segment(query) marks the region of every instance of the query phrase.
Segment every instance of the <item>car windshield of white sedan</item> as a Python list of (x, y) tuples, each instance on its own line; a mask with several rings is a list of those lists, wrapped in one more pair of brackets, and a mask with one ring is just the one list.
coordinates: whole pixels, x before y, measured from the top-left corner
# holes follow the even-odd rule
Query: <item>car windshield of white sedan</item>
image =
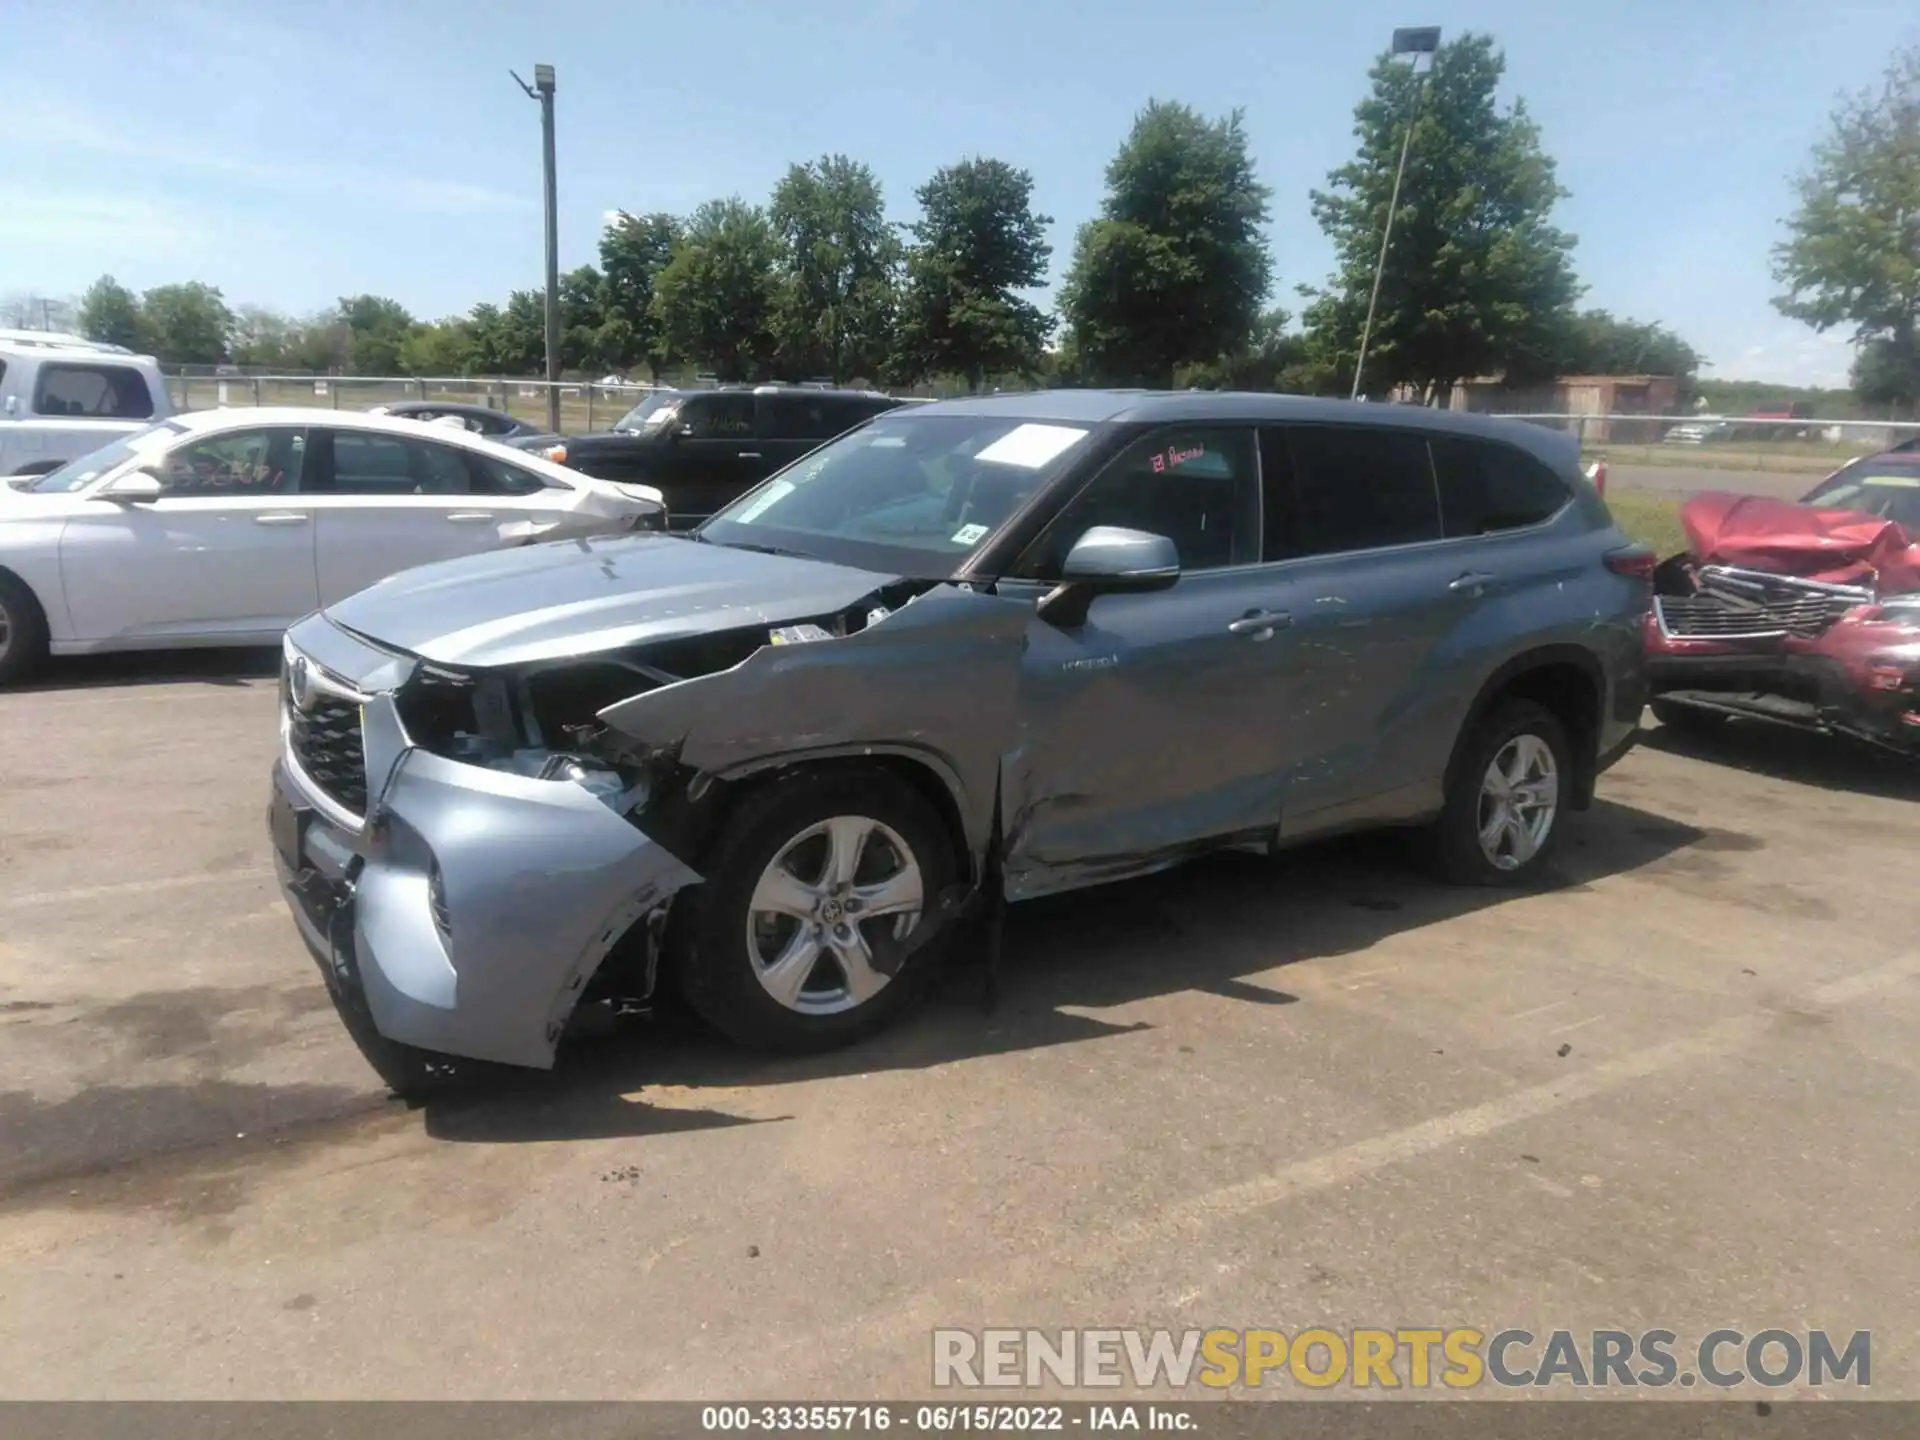
[(972, 552), (1081, 449), (1090, 431), (1084, 427), (1001, 416), (892, 413), (826, 446), (719, 513), (709, 523), (708, 537), (720, 543), (754, 544), (753, 530), (764, 529), (955, 556)]
[(138, 457), (154, 457), (186, 431), (186, 427), (169, 420), (144, 428), (49, 472), (23, 488), (40, 492), (71, 492), (81, 489), (107, 473)]

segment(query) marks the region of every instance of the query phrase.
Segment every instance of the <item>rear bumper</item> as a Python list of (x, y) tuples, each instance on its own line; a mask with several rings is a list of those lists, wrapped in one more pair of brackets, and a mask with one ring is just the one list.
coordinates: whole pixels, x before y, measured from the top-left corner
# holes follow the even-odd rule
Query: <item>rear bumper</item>
[[(268, 820), (280, 884), (296, 924), (337, 1001), (385, 1040), (432, 1052), (520, 1066), (549, 1068), (567, 1020), (600, 963), (629, 930), (698, 876), (579, 784), (543, 781), (461, 764), (409, 748), (402, 750), (369, 806), (371, 818), (354, 829), (283, 755), (274, 770)], [(384, 696), (366, 707), (392, 709)]]

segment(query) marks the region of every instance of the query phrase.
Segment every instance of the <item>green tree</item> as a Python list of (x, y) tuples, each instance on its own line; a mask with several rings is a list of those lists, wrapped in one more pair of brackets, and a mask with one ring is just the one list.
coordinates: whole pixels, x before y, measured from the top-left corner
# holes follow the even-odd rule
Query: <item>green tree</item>
[(1674, 332), (1658, 324), (1617, 318), (1608, 311), (1590, 308), (1568, 318), (1558, 370), (1564, 374), (1669, 375), (1681, 380), (1683, 392), (1687, 390), (1704, 362), (1701, 356)]
[(1566, 194), (1522, 100), (1501, 111), (1495, 96), (1506, 62), (1489, 37), (1469, 33), (1441, 47), (1424, 82), (1390, 56), (1379, 57), (1371, 72), (1372, 91), (1355, 110), (1356, 159), (1331, 173), (1327, 190), (1312, 191), (1312, 211), (1336, 250), (1337, 269), (1322, 289), (1301, 288), (1311, 301), (1305, 317), (1316, 359), (1351, 382), (1408, 118), (1414, 117), (1405, 175), (1382, 278), (1366, 364), (1366, 389), (1376, 394), (1403, 382), (1442, 392), (1458, 379), (1498, 372), (1517, 382), (1551, 373), (1580, 288), (1570, 266), (1573, 237), (1548, 223), (1553, 205)]
[(640, 216), (619, 211), (602, 234), (599, 250), (602, 275), (602, 321), (599, 348), (608, 363), (623, 370), (653, 360), (659, 338), (651, 307), (657, 276), (665, 268), (685, 230), (678, 217), (660, 212)]
[(1292, 318), (1285, 309), (1276, 307), (1260, 314), (1242, 345), (1212, 361), (1183, 367), (1176, 374), (1176, 385), (1183, 388), (1293, 393), (1318, 393), (1327, 388), (1323, 378), (1313, 372), (1304, 336), (1290, 327)]
[(229, 355), (236, 365), (259, 369), (309, 368), (299, 365), (294, 357), (301, 335), (302, 327), (290, 317), (266, 307), (255, 305), (241, 305), (236, 312), (229, 336)]
[(1901, 350), (1896, 339), (1877, 335), (1859, 346), (1850, 370), (1849, 380), (1852, 391), (1860, 402), (1891, 412), (1899, 408), (1910, 415), (1920, 414), (1920, 370), (1913, 364), (1911, 355)]
[(712, 370), (722, 380), (735, 381), (764, 377), (770, 369), (779, 345), (771, 327), (780, 301), (781, 243), (764, 210), (735, 198), (705, 203), (691, 218), (686, 236), (656, 281), (652, 310), (659, 336), (658, 345), (662, 357), (683, 357)]
[(1796, 179), (1797, 208), (1787, 223), (1787, 238), (1774, 248), (1775, 279), (1787, 289), (1774, 303), (1781, 312), (1823, 331), (1847, 324), (1861, 349), (1856, 371), (1881, 397), (1912, 402), (1920, 392), (1920, 45), (1899, 52), (1888, 67), (1880, 91), (1847, 97), (1832, 117), (1829, 133), (1814, 149), (1811, 167)]
[(544, 290), (517, 290), (510, 293), (507, 304), (493, 319), (490, 344), (494, 367), (503, 375), (543, 376), (545, 372), (545, 309)]
[(1129, 137), (1106, 171), (1108, 192), (1100, 217), (1081, 227), (1060, 305), (1081, 363), (1098, 377), (1170, 386), (1176, 365), (1206, 361), (1237, 349), (1250, 335), (1271, 281), (1271, 262), (1262, 230), (1268, 214), (1268, 189), (1257, 182), (1240, 111), (1211, 122), (1183, 104), (1153, 101), (1137, 117)]
[(349, 364), (356, 373), (363, 375), (392, 375), (401, 373), (400, 348), (417, 322), (399, 301), (386, 297), (365, 294), (341, 299), (337, 305), (340, 319), (350, 334)]
[(1052, 217), (1033, 212), (1031, 174), (999, 160), (979, 157), (940, 169), (916, 194), (923, 218), (907, 227), (913, 241), (906, 258), (906, 282), (901, 296), (895, 370), (908, 381), (945, 373), (965, 376), (970, 390), (979, 390), (988, 374), (1038, 374), (1053, 322), (1034, 304), (1015, 293), (1043, 285), (1052, 249), (1044, 237)]
[(890, 355), (901, 246), (885, 217), (882, 189), (870, 168), (843, 155), (829, 155), (808, 164), (791, 166), (774, 190), (767, 215), (784, 248), (783, 287), (772, 322), (783, 366), (797, 378), (825, 374), (837, 381), (878, 375)]
[(415, 323), (398, 346), (399, 373), (420, 376), (453, 376), (473, 373), (476, 347), (474, 335), (468, 321), (458, 316), (431, 323)]
[[(596, 372), (588, 378), (598, 379), (598, 372), (619, 361), (606, 349), (605, 283), (599, 271), (589, 265), (561, 274), (559, 290), (560, 312), (561, 364), (563, 370)], [(542, 353), (544, 358), (544, 307)]]
[(146, 292), (141, 306), (153, 352), (163, 363), (175, 365), (208, 365), (222, 362), (227, 356), (228, 340), (235, 318), (218, 289), (200, 282), (160, 286)]
[(103, 275), (86, 292), (79, 307), (79, 324), (84, 335), (93, 340), (137, 350), (143, 349), (147, 342), (146, 326), (138, 297), (110, 275)]

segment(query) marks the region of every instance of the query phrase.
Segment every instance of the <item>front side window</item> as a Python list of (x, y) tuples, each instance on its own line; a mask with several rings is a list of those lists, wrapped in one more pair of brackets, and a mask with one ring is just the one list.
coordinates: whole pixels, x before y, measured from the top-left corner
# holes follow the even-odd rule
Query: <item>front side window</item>
[(34, 411), (41, 416), (127, 419), (144, 420), (153, 416), (153, 399), (143, 374), (132, 367), (108, 364), (60, 362), (41, 365), (34, 396)]
[(275, 427), (224, 433), (183, 444), (168, 452), (156, 470), (167, 498), (245, 498), (296, 493), (300, 488), (306, 449), (306, 433), (298, 428)]
[(757, 545), (834, 556), (918, 575), (947, 575), (979, 548), (1030, 498), (1084, 453), (1090, 427), (988, 415), (919, 415), (891, 413), (834, 440), (718, 513), (700, 529), (702, 538), (721, 544)]
[(1444, 532), (1448, 537), (1476, 536), (1543, 523), (1565, 506), (1570, 496), (1568, 488), (1547, 466), (1515, 447), (1497, 442), (1451, 437), (1433, 437), (1430, 443), (1439, 492)]
[(753, 436), (755, 426), (755, 397), (749, 393), (725, 393), (696, 397), (682, 402), (679, 411), (679, 421), (689, 439), (733, 439)]
[(469, 493), (471, 480), (463, 453), (445, 446), (388, 435), (335, 433), (333, 437), (333, 463), (329, 489), (338, 493), (364, 495), (440, 495)]
[(1359, 551), (1440, 539), (1442, 534), (1440, 510), (1425, 436), (1412, 431), (1329, 425), (1288, 427), (1266, 433), (1262, 443), (1270, 450), (1284, 445), (1284, 469), (1291, 477), (1289, 502), (1269, 527), (1270, 560)]
[(1075, 497), (1048, 527), (1018, 568), (1024, 578), (1058, 579), (1070, 549), (1091, 527), (1119, 527), (1164, 536), (1175, 543), (1183, 573), (1258, 562), (1260, 557), (1261, 499), (1255, 433), (1249, 428), (1197, 426), (1157, 430), (1133, 444)]

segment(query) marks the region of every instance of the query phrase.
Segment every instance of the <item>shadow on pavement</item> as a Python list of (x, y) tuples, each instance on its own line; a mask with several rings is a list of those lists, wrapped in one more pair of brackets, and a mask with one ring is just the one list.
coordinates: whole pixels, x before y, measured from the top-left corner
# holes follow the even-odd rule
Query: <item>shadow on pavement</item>
[(106, 687), (192, 683), (231, 687), (277, 677), (280, 649), (252, 647), (145, 652), (122, 652), (98, 655), (49, 657), (29, 682), (10, 689), (10, 693), (30, 693)]
[(1842, 736), (1825, 735), (1759, 720), (1730, 719), (1713, 734), (1696, 737), (1665, 726), (1653, 725), (1643, 731), (1641, 744), (1660, 752), (1725, 765), (1748, 772), (1822, 788), (1887, 799), (1920, 801), (1920, 757), (1901, 756)]
[[(598, 1033), (569, 1040), (551, 1074), (452, 1066), (416, 1097), (429, 1135), (452, 1141), (493, 1143), (634, 1135), (748, 1122), (712, 1111), (660, 1111), (636, 1096), (648, 1087), (764, 1087), (843, 1075), (913, 1069), (1110, 1037), (1148, 1028), (1076, 1012), (1109, 1009), (1181, 991), (1200, 991), (1272, 1008), (1274, 1025), (1285, 1026), (1296, 997), (1277, 987), (1268, 973), (1296, 962), (1364, 951), (1386, 937), (1495, 906), (1526, 891), (1456, 888), (1426, 878), (1408, 862), (1406, 838), (1389, 834), (1339, 841), (1270, 858), (1236, 853), (1216, 855), (1149, 878), (1015, 906), (1008, 915), (999, 1005), (984, 1006), (978, 937), (966, 932), (957, 938), (944, 988), (904, 1023), (850, 1049), (805, 1058), (769, 1057), (740, 1050), (670, 1009), (650, 1017), (608, 1022)], [(1632, 807), (1598, 800), (1570, 826), (1553, 869), (1534, 890), (1583, 890), (1594, 882), (1660, 861), (1709, 838), (1706, 832)]]

